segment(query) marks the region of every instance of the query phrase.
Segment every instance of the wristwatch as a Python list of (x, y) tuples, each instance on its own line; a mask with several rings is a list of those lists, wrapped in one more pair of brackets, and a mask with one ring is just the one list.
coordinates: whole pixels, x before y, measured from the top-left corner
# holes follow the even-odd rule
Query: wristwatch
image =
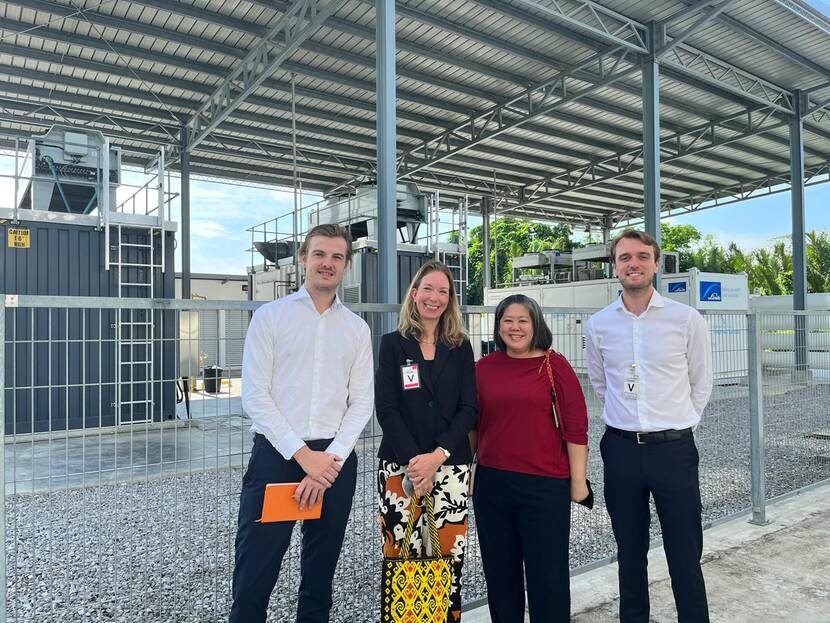
[(445, 459), (449, 459), (451, 455), (451, 453), (443, 447), (439, 446), (437, 449), (441, 451), (445, 456)]

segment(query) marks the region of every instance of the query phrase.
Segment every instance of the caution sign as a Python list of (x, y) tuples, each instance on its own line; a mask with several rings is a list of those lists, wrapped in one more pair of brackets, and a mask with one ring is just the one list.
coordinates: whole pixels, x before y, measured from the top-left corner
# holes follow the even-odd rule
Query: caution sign
[(15, 248), (26, 249), (30, 248), (30, 229), (8, 228), (8, 248)]

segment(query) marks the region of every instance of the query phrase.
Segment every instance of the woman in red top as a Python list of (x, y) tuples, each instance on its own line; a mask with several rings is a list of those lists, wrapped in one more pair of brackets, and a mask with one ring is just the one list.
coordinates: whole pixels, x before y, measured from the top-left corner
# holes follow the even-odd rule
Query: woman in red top
[(523, 623), (525, 606), (525, 579), (531, 623), (565, 623), (570, 621), (569, 563), (570, 501), (582, 502), (590, 496), (587, 480), (587, 411), (580, 383), (566, 358), (551, 350), (552, 336), (537, 302), (523, 295), (512, 295), (501, 301), (496, 310), (494, 338), (497, 351), (481, 359), (476, 366), (479, 407), (478, 444), (479, 464), (475, 484), (474, 507), (492, 622), (497, 623)]

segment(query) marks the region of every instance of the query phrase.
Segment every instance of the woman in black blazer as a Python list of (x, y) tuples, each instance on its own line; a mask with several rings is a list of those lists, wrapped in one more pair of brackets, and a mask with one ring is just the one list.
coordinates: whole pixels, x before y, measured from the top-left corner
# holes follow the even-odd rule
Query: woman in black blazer
[[(413, 497), (432, 496), (442, 555), (454, 557), (454, 570), (448, 622), (459, 622), (461, 614), (461, 571), (467, 538), (467, 499), (472, 457), (468, 437), (477, 420), (477, 398), (473, 352), (462, 323), (451, 272), (443, 263), (431, 261), (423, 265), (414, 278), (401, 310), (398, 329), (382, 337), (375, 386), (376, 415), (384, 434), (378, 452), (379, 462), (378, 484), (380, 499), (380, 517), (385, 557), (399, 557)], [(411, 545), (412, 555), (424, 555), (423, 545), (429, 540), (425, 517), (418, 506)]]

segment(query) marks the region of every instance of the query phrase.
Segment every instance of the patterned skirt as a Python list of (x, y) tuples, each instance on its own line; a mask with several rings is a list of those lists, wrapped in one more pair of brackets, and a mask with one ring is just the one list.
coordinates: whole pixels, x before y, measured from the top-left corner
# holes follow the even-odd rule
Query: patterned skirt
[[(453, 578), (449, 612), (447, 623), (455, 623), (461, 620), (461, 577), (464, 553), (467, 542), (468, 510), (467, 505), (470, 465), (442, 465), (438, 470), (432, 492), (435, 515), (442, 555), (454, 557)], [(383, 538), (383, 556), (388, 557), (400, 557), (401, 548), (409, 518), (411, 499), (404, 493), (402, 484), (405, 468), (395, 463), (381, 459), (379, 463), (378, 478), (380, 525)], [(416, 521), (410, 544), (411, 556), (424, 556), (429, 533), (422, 507), (416, 507)]]

